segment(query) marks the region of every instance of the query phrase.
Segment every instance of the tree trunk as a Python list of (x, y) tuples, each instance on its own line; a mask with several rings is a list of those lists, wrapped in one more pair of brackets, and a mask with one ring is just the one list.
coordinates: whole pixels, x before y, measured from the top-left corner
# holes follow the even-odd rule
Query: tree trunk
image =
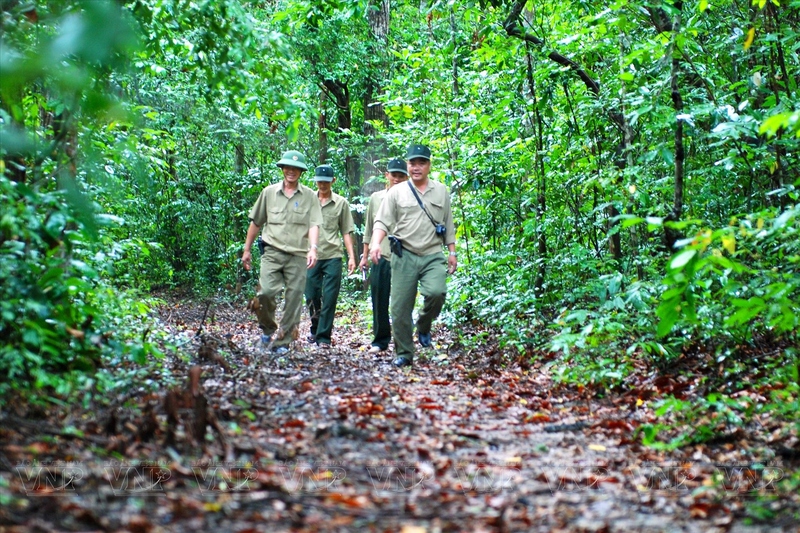
[[(672, 102), (676, 115), (676, 123), (674, 137), (675, 148), (674, 169), (674, 187), (673, 208), (666, 220), (679, 221), (682, 216), (684, 189), (684, 165), (685, 153), (683, 143), (683, 120), (679, 117), (683, 112), (683, 102), (679, 87), (678, 80), (681, 70), (678, 51), (675, 44), (677, 35), (681, 28), (681, 18), (682, 2), (676, 2), (674, 5), (676, 13), (673, 23), (673, 39), (670, 49), (672, 61), (670, 81)], [(667, 248), (671, 250), (677, 240), (681, 238), (680, 232), (672, 228), (665, 228), (665, 237)]]
[(458, 57), (457, 34), (458, 36), (455, 14), (452, 6), (450, 12), (451, 34), (453, 45), (452, 68), (452, 93), (455, 97), (459, 92), (458, 67)]
[(533, 104), (536, 144), (535, 167), (538, 174), (538, 185), (536, 209), (537, 230), (537, 260), (538, 266), (534, 284), (534, 292), (537, 298), (543, 297), (546, 271), (547, 245), (546, 235), (544, 228), (546, 205), (546, 172), (543, 158), (544, 148), (543, 134), (544, 126), (538, 106), (538, 100), (533, 72), (533, 59), (528, 46), (526, 46), (527, 54), (527, 75), (530, 92)]
[[(780, 89), (782, 88), (788, 97), (792, 99), (792, 92), (791, 85), (794, 80), (788, 75), (783, 47), (780, 38), (772, 43), (770, 51), (771, 64), (776, 72), (769, 77), (776, 103), (780, 102)], [(771, 186), (773, 190), (783, 188), (791, 183), (783, 168), (786, 155), (785, 145), (781, 142), (782, 132), (779, 132), (774, 141), (775, 159), (775, 166), (770, 170), (771, 176)], [(766, 21), (768, 30), (780, 35), (781, 25), (777, 17), (777, 7), (768, 3), (765, 10), (767, 15)], [(788, 206), (789, 200), (787, 194), (777, 194), (777, 200), (782, 211)], [(784, 81), (780, 84), (779, 79)]]
[(234, 145), (235, 154), (234, 167), (235, 174), (240, 175), (244, 173), (245, 161), (245, 145), (240, 141)]
[[(633, 130), (625, 115), (626, 98), (625, 83), (622, 84), (620, 99), (622, 109), (623, 131), (622, 158), (620, 158), (622, 163), (621, 171), (630, 167), (634, 164), (633, 157)], [(634, 225), (629, 228), (630, 250), (630, 256), (636, 267), (637, 280), (642, 280), (644, 276), (644, 271), (639, 256), (639, 241), (638, 237), (639, 225)], [(626, 215), (634, 215), (636, 184), (635, 176), (632, 172), (628, 186), (633, 190), (629, 191), (630, 197), (627, 203)], [(628, 53), (629, 46), (624, 35), (620, 35), (620, 60)]]
[(384, 140), (380, 136), (380, 128), (376, 128), (372, 121), (381, 123), (384, 127), (388, 127), (389, 122), (382, 103), (378, 99), (382, 89), (376, 82), (380, 79), (386, 79), (388, 71), (385, 52), (388, 48), (388, 37), (390, 18), (390, 0), (371, 0), (368, 15), (368, 20), (373, 37), (373, 56), (375, 60), (373, 67), (380, 75), (367, 77), (363, 103), (364, 115), (364, 133), (370, 138), (367, 142), (364, 173), (369, 176), (382, 175), (383, 173), (378, 162), (387, 157), (387, 148)]
[(319, 98), (320, 112), (318, 121), (319, 141), (319, 153), (318, 160), (320, 164), (325, 164), (328, 159), (328, 138), (327, 133), (328, 129), (326, 107), (326, 96), (325, 91), (321, 91)]

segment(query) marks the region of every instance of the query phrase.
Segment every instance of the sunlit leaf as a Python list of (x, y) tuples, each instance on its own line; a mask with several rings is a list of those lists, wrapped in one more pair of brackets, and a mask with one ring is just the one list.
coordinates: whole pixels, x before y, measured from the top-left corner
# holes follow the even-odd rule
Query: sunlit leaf
[[(744, 50), (748, 50), (752, 44), (754, 39), (755, 33), (755, 28), (750, 28), (747, 33), (747, 37), (746, 38), (743, 46)], [(761, 2), (765, 2), (765, 0), (760, 0)]]
[(675, 255), (671, 260), (669, 265), (670, 269), (677, 270), (681, 269), (693, 259), (697, 254), (697, 250), (691, 249), (687, 249), (689, 250), (684, 250)]

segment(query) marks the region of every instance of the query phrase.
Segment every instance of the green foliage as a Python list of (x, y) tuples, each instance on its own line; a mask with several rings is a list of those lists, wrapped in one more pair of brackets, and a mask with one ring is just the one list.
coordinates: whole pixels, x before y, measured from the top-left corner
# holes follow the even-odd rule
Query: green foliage
[[(705, 397), (693, 398), (690, 402), (672, 397), (659, 401), (655, 414), (659, 419), (669, 415), (675, 422), (671, 424), (645, 424), (639, 429), (643, 444), (657, 449), (672, 450), (692, 444), (707, 442), (719, 434), (728, 432), (733, 428), (741, 428), (752, 420), (755, 408), (753, 402), (748, 398), (735, 398), (725, 394), (712, 393)], [(681, 428), (666, 442), (659, 440), (660, 432), (665, 429), (675, 429)]]
[(162, 355), (141, 333), (149, 310), (145, 302), (137, 302), (138, 294), (113, 286), (114, 281), (134, 283), (142, 280), (138, 260), (157, 248), (134, 238), (120, 238), (121, 217), (102, 214), (104, 208), (93, 199), (104, 194), (100, 160), (115, 157), (114, 138), (108, 144), (92, 143), (91, 133), (118, 121), (128, 127), (128, 117), (114, 88), (113, 73), (122, 71), (127, 64), (125, 57), (136, 50), (137, 39), (128, 16), (114, 2), (94, 1), (66, 4), (59, 2), (5, 6), (0, 46), (0, 189), (0, 346), (0, 398), (11, 391), (30, 396), (32, 400), (64, 398), (82, 389), (88, 399), (121, 381), (130, 386), (122, 371), (114, 375), (105, 369), (110, 363), (115, 371), (130, 363), (140, 365)]
[[(727, 369), (721, 381), (725, 383), (719, 391), (688, 399), (671, 396), (656, 401), (655, 413), (660, 422), (644, 424), (637, 430), (644, 444), (657, 449), (672, 450), (692, 444), (702, 443), (747, 427), (760, 417), (764, 420), (776, 420), (782, 425), (777, 431), (781, 434), (789, 434), (800, 429), (800, 384), (798, 378), (798, 361), (796, 349), (790, 348), (777, 355), (756, 363), (763, 366), (762, 378), (756, 383), (739, 383), (735, 378), (738, 370)], [(768, 391), (765, 396), (756, 391)]]
[[(796, 342), (798, 315), (797, 173), (800, 169), (797, 109), (797, 2), (771, 7), (761, 1), (757, 17), (735, 4), (684, 6), (681, 26), (673, 26), (677, 5), (657, 13), (650, 4), (543, 3), (513, 21), (529, 39), (509, 34), (505, 25), (512, 2), (492, 1), (391, 3), (386, 36), (374, 32), (375, 2), (334, 0), (269, 2), (146, 0), (125, 3), (90, 1), (4, 4), (0, 54), (0, 151), (3, 179), (3, 334), (8, 338), (7, 369), (30, 383), (54, 384), (64, 375), (94, 369), (108, 356), (123, 366), (154, 356), (146, 342), (126, 344), (127, 323), (138, 323), (141, 313), (124, 289), (187, 285), (205, 293), (252, 282), (238, 263), (250, 206), (262, 187), (281, 178), (273, 162), (286, 147), (301, 149), (313, 164), (330, 161), (343, 177), (336, 189), (355, 200), (388, 153), (399, 153), (412, 139), (432, 145), (434, 178), (452, 187), (461, 269), (448, 283), (448, 322), (480, 322), (512, 353), (555, 352), (554, 371), (561, 380), (607, 388), (622, 385), (635, 367), (664, 368), (691, 345), (713, 350), (718, 360), (735, 367), (735, 354), (759, 339)], [(704, 408), (732, 420), (743, 412), (722, 398), (705, 395)], [(682, 125), (683, 154), (676, 147), (677, 124)], [(689, 411), (676, 402), (663, 416)], [(101, 371), (96, 379), (112, 387), (113, 378)], [(366, 119), (379, 106), (386, 115)]]
[(561, 382), (607, 388), (620, 386), (630, 374), (636, 361), (643, 356), (656, 364), (675, 356), (675, 347), (657, 341), (653, 334), (653, 308), (656, 294), (650, 284), (635, 282), (626, 287), (622, 287), (623, 276), (616, 274), (602, 277), (595, 287), (595, 293), (600, 303), (597, 311), (564, 308), (551, 327), (554, 331), (548, 342), (550, 352), (561, 355), (553, 365), (554, 373)]
[[(126, 309), (125, 297), (112, 289), (106, 280), (114, 267), (113, 256), (122, 252), (122, 247), (106, 249), (96, 241), (88, 239), (85, 226), (72, 213), (62, 191), (46, 192), (0, 177), (0, 194), (3, 215), (0, 221), (0, 277), (3, 281), (0, 291), (0, 397), (10, 390), (43, 389), (59, 395), (66, 395), (108, 363), (107, 357), (128, 359), (142, 365), (150, 354), (160, 354), (149, 342), (131, 343), (128, 338), (136, 333), (134, 317), (146, 315), (149, 309), (143, 303), (132, 309)], [(98, 217), (97, 222), (101, 228), (113, 220), (106, 217)]]
[(725, 228), (714, 230), (700, 229), (693, 238), (676, 243), (681, 248), (670, 260), (664, 282), (666, 288), (657, 311), (659, 318), (658, 335), (665, 336), (676, 327), (682, 327), (684, 334), (691, 331), (691, 338), (717, 345), (718, 349), (728, 347), (733, 343), (750, 342), (755, 334), (765, 331), (795, 337), (800, 320), (800, 276), (794, 266), (800, 262), (798, 206), (792, 206), (783, 211), (771, 210), (749, 215)]

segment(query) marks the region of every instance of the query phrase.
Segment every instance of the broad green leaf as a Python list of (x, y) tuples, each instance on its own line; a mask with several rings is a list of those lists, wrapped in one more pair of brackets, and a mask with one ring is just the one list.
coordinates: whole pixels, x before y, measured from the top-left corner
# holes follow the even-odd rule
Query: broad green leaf
[(697, 250), (691, 249), (687, 249), (689, 250), (684, 250), (675, 255), (670, 261), (669, 268), (673, 270), (679, 270), (683, 268), (687, 264), (697, 255)]

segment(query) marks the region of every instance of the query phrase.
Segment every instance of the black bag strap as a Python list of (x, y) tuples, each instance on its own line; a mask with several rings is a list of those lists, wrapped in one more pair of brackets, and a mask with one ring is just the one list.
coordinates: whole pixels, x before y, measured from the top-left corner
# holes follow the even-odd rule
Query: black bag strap
[(407, 182), (420, 207), (434, 226), (436, 228), (439, 224), (434, 220), (425, 207), (421, 199), (417, 193), (416, 188), (412, 184), (410, 180)]

